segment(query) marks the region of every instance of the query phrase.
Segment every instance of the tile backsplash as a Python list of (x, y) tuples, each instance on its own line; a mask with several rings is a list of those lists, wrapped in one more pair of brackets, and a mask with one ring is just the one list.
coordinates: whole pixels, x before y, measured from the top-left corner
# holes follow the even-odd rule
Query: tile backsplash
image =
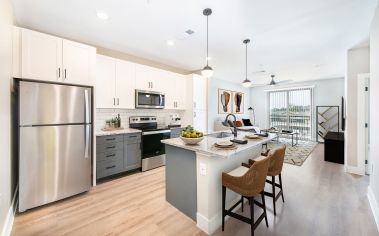
[(96, 109), (95, 131), (97, 131), (103, 128), (105, 125), (106, 120), (110, 119), (117, 116), (117, 114), (120, 114), (121, 120), (121, 126), (126, 128), (129, 127), (129, 117), (134, 116), (157, 116), (158, 124), (160, 126), (168, 125), (167, 122), (171, 114), (177, 114), (183, 118), (184, 112), (185, 111), (179, 110), (153, 109)]

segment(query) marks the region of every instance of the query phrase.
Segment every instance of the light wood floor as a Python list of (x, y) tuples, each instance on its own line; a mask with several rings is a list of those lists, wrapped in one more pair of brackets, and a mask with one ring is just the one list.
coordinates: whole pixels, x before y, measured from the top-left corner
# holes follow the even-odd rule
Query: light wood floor
[[(135, 174), (98, 185), (89, 192), (66, 200), (17, 215), (13, 229), (12, 235), (156, 235), (205, 235), (201, 230), (197, 229), (196, 224), (165, 201), (165, 184), (164, 167), (147, 172)], [(366, 195), (368, 183), (368, 176), (363, 177), (343, 173), (343, 165), (323, 162), (323, 146), (319, 144), (302, 167), (285, 164), (283, 175), (285, 203), (277, 201), (277, 217), (273, 216), (271, 199), (266, 197), (269, 221), (269, 228), (262, 222), (255, 231), (257, 235), (280, 235), (284, 236), (301, 235), (379, 235), (375, 225)], [(250, 235), (250, 226), (235, 219), (231, 219), (226, 222), (225, 232), (217, 231), (215, 235)], [(248, 209), (244, 214), (249, 215)]]

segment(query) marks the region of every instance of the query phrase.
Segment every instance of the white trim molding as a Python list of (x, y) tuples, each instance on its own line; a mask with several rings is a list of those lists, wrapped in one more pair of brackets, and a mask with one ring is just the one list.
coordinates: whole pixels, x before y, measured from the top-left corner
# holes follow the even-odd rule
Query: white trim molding
[(358, 175), (363, 175), (361, 176), (365, 175), (365, 169), (363, 168), (351, 166), (347, 166), (346, 164), (345, 168), (345, 172)]
[(12, 231), (15, 215), (15, 214), (17, 207), (17, 200), (18, 186), (16, 186), (16, 189), (13, 196), (11, 205), (8, 211), (5, 222), (1, 231), (1, 236), (10, 236)]
[(372, 190), (371, 185), (370, 187), (369, 185), (367, 194), (369, 202), (372, 212), (373, 213), (377, 228), (379, 231), (379, 207), (374, 194)]

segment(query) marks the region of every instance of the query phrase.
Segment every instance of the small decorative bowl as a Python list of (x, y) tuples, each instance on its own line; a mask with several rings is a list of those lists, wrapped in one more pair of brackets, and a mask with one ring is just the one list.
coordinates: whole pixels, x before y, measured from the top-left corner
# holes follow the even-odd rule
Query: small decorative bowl
[(186, 144), (189, 145), (193, 145), (197, 144), (203, 140), (204, 138), (205, 137), (195, 138), (187, 138), (180, 136), (181, 140)]

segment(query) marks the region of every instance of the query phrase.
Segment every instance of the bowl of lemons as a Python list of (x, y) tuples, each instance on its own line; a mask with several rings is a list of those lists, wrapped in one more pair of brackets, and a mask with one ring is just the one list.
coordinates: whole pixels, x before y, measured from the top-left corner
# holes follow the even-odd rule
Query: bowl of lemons
[(192, 145), (198, 144), (200, 142), (204, 139), (204, 137), (203, 133), (195, 130), (192, 126), (188, 125), (186, 128), (185, 127), (181, 133), (180, 137), (185, 144)]

